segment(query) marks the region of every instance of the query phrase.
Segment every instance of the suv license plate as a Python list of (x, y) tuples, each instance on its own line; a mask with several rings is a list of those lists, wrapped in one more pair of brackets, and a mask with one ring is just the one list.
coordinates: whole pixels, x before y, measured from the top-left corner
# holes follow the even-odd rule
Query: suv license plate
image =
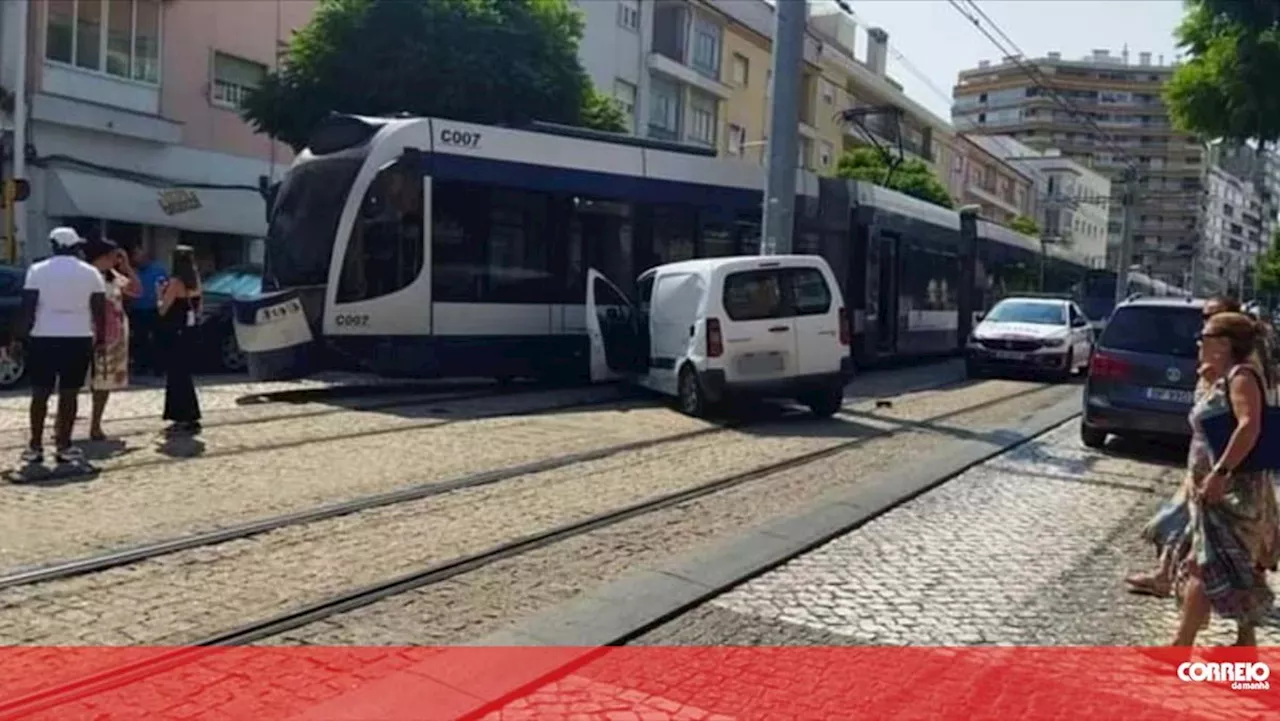
[(1159, 388), (1147, 388), (1146, 393), (1148, 399), (1164, 402), (1190, 405), (1193, 401), (1193, 393), (1189, 391), (1173, 389)]
[(1019, 352), (1003, 351), (994, 351), (993, 353), (994, 357), (1001, 360), (1016, 361), (1026, 360), (1027, 354)]

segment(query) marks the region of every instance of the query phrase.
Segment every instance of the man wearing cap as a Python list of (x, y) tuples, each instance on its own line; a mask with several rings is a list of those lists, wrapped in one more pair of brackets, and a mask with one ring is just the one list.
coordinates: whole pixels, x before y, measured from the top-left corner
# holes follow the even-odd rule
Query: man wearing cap
[(105, 286), (101, 273), (81, 258), (86, 240), (70, 227), (59, 227), (50, 232), (53, 256), (29, 267), (25, 279), (22, 313), (17, 328), (19, 341), (28, 335), (27, 355), (32, 393), (30, 412), (30, 443), (22, 458), (28, 464), (43, 463), (43, 438), (49, 398), (57, 388), (58, 404), (55, 426), (56, 460), (60, 463), (71, 463), (82, 459), (82, 453), (71, 445), (71, 437), (78, 409), (78, 393), (86, 381), (96, 344), (105, 338), (106, 309)]

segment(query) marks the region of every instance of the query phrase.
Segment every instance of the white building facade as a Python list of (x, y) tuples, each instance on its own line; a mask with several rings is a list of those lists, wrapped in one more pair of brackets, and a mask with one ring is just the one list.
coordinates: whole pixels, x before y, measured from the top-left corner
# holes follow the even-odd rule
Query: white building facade
[(1109, 178), (1064, 156), (1056, 149), (1036, 150), (1008, 136), (970, 136), (973, 142), (1032, 178), (1034, 182), (1034, 218), (1045, 241), (1067, 247), (1096, 267), (1106, 267), (1108, 244), (1120, 240), (1110, 238), (1108, 228), (1111, 206), (1111, 182)]
[(239, 101), (269, 70), (280, 42), (310, 17), (314, 2), (276, 2), (229, 3), (207, 0), (7, 0), (0, 5), (0, 83), (8, 92), (25, 96), (25, 119), (18, 104), (5, 117), (6, 178), (13, 172), (14, 124), (26, 122), (26, 172), (32, 191), (18, 216), (18, 262), (29, 262), (49, 252), (42, 240), (53, 226), (69, 224), (90, 235), (100, 234), (129, 246), (143, 246), (164, 262), (177, 244), (193, 245), (204, 271), (260, 260), (267, 213), (259, 188), (260, 178), (279, 179), (292, 157), (290, 150), (254, 133), (239, 116)]
[(1254, 184), (1231, 173), (1218, 166), (1212, 166), (1206, 173), (1206, 183), (1204, 243), (1200, 259), (1202, 266), (1202, 290), (1207, 293), (1225, 293), (1239, 296), (1250, 294), (1252, 269), (1256, 266), (1258, 257), (1266, 247), (1274, 227), (1274, 217), (1268, 218), (1263, 208), (1262, 195)]

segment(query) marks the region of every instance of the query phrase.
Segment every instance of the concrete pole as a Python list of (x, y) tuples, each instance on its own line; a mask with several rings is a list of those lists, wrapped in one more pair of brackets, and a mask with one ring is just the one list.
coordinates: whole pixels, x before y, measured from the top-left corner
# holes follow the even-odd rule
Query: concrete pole
[(791, 253), (797, 173), (799, 108), (801, 100), (803, 50), (807, 17), (807, 0), (777, 0), (776, 5), (772, 65), (773, 88), (771, 102), (767, 174), (762, 223), (762, 255)]
[[(13, 114), (13, 178), (26, 179), (27, 115), (27, 76), (29, 0), (19, 0), (17, 13), (18, 39), (16, 51)], [(30, 252), (25, 248), (28, 240), (26, 233), (28, 227), (25, 202), (15, 202), (12, 211), (14, 215), (14, 231), (8, 251), (11, 255), (8, 262), (21, 263)]]
[(1135, 224), (1133, 218), (1135, 209), (1137, 182), (1137, 169), (1131, 166), (1125, 169), (1123, 176), (1124, 188), (1122, 196), (1122, 221), (1120, 235), (1120, 249), (1117, 267), (1117, 273), (1115, 295), (1115, 301), (1117, 305), (1123, 301), (1127, 294), (1127, 282), (1132, 252), (1131, 234)]

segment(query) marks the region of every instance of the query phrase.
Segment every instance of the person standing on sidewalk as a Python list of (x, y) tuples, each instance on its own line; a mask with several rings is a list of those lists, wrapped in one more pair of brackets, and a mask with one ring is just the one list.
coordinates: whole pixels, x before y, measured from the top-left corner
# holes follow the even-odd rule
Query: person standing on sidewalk
[[(1134, 573), (1125, 579), (1129, 592), (1160, 597), (1170, 596), (1174, 577), (1174, 553), (1185, 533), (1189, 520), (1188, 499), (1195, 493), (1190, 470), (1183, 483), (1170, 501), (1166, 502), (1142, 531), (1142, 537), (1156, 546), (1159, 562), (1157, 570), (1152, 573)], [(1215, 368), (1201, 357), (1198, 372), (1198, 380), (1194, 393), (1193, 406), (1206, 396), (1218, 379)], [(1204, 322), (1223, 312), (1239, 313), (1241, 308), (1239, 302), (1229, 296), (1214, 296), (1205, 303), (1203, 310)], [(1192, 468), (1192, 461), (1188, 459), (1188, 469)]]
[[(1191, 646), (1213, 613), (1238, 623), (1237, 646), (1256, 646), (1256, 625), (1269, 611), (1275, 598), (1265, 579), (1280, 553), (1280, 513), (1270, 471), (1236, 471), (1261, 438), (1262, 418), (1270, 388), (1256, 364), (1259, 330), (1256, 321), (1240, 313), (1220, 313), (1206, 320), (1200, 341), (1202, 359), (1218, 379), (1192, 410), (1191, 417), (1193, 432), (1190, 472), (1194, 490), (1188, 501), (1189, 521), (1175, 551), (1177, 572), (1174, 588), (1181, 603), (1181, 618), (1172, 646)], [(1219, 459), (1213, 460), (1203, 429), (1204, 420), (1223, 413), (1232, 413), (1237, 425)]]
[(159, 310), (168, 345), (166, 364), (166, 384), (163, 419), (173, 421), (170, 432), (199, 434), (201, 414), (193, 378), (196, 359), (195, 332), (202, 299), (201, 281), (197, 268), (193, 249), (188, 246), (176, 246), (172, 261), (172, 276), (166, 281), (161, 294)]
[(125, 300), (140, 295), (140, 282), (129, 262), (128, 255), (110, 240), (102, 239), (87, 244), (86, 254), (89, 261), (102, 274), (106, 289), (106, 312), (107, 318), (102, 352), (96, 356), (89, 384), (92, 394), (92, 405), (90, 429), (90, 439), (96, 441), (107, 439), (101, 424), (111, 392), (127, 388), (129, 381), (130, 326), (125, 311)]
[(162, 371), (158, 337), (159, 303), (159, 289), (168, 277), (164, 268), (154, 261), (144, 247), (140, 244), (132, 249), (131, 257), (140, 285), (140, 293), (128, 303), (133, 361), (139, 374), (158, 374)]
[(32, 391), (30, 410), (30, 443), (22, 458), (28, 464), (42, 463), (44, 430), (49, 400), (55, 389), (59, 392), (55, 428), (56, 458), (59, 463), (74, 463), (83, 455), (70, 443), (78, 408), (78, 393), (86, 381), (96, 348), (105, 335), (106, 311), (105, 285), (101, 273), (81, 258), (85, 241), (72, 227), (59, 227), (50, 232), (53, 256), (29, 267), (24, 284), (22, 313), (16, 329), (18, 340), (31, 337), (27, 345)]

